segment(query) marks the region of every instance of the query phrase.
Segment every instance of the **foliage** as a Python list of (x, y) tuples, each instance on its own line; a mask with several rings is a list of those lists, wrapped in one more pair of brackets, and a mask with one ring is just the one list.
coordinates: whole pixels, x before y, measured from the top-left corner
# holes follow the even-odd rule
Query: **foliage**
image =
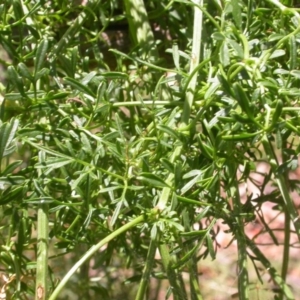
[[(5, 91), (0, 110), (0, 167), (1, 241), (0, 265), (8, 279), (2, 290), (9, 299), (26, 299), (27, 295), (35, 295), (35, 299), (56, 299), (60, 294), (64, 297), (119, 299), (120, 295), (114, 293), (113, 268), (131, 270), (124, 274), (130, 288), (119, 287), (123, 297), (130, 299), (155, 299), (149, 285), (150, 278), (169, 280), (166, 298), (173, 295), (173, 299), (202, 299), (197, 266), (208, 256), (214, 259), (217, 254), (217, 221), (223, 221), (237, 244), (238, 254), (237, 288), (240, 299), (249, 299), (248, 261), (252, 261), (260, 281), (264, 281), (258, 261), (276, 286), (276, 299), (294, 299), (291, 289), (286, 283), (289, 253), (290, 219), (299, 240), (300, 230), (297, 211), (289, 191), (298, 189), (297, 183), (288, 179), (288, 173), (297, 167), (299, 124), (299, 86), (298, 55), (300, 17), (292, 1), (199, 1), (144, 1), (140, 0), (75, 2), (69, 1), (29, 1), (13, 0), (0, 5), (0, 43), (9, 56), (9, 61), (0, 61), (6, 68)], [(261, 207), (266, 200), (265, 187), (272, 182), (276, 188), (268, 198), (286, 217), (284, 254), (281, 275), (252, 239), (244, 231), (245, 224), (261, 215)], [(250, 179), (259, 161), (268, 161), (271, 170), (265, 176), (260, 195), (247, 195), (246, 201), (242, 201), (238, 186)], [(111, 45), (105, 37), (110, 28), (128, 28), (130, 32), (130, 42), (125, 36), (123, 46)], [(106, 277), (96, 283), (89, 280), (92, 266)], [(265, 221), (266, 230), (272, 235), (272, 230)]]

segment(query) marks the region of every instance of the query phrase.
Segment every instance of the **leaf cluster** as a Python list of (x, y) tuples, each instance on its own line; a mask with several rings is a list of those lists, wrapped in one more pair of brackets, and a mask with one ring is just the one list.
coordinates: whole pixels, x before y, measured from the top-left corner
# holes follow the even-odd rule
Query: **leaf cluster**
[[(55, 299), (60, 288), (54, 266), (72, 252), (74, 259), (69, 267), (71, 277), (74, 266), (80, 266), (105, 244), (106, 249), (94, 256), (93, 268), (105, 272), (107, 280), (96, 285), (89, 281), (89, 270), (82, 269), (76, 279), (82, 278), (79, 296), (91, 299), (96, 294), (112, 300), (113, 290), (113, 276), (108, 267), (132, 268), (131, 283), (140, 281), (134, 296), (128, 291), (128, 298), (154, 297), (146, 286), (149, 278), (168, 279), (170, 287), (166, 294), (167, 299), (173, 292), (174, 299), (202, 299), (197, 278), (197, 263), (209, 256), (215, 260), (217, 253), (217, 220), (223, 222), (238, 246), (238, 289), (241, 299), (249, 299), (249, 281), (246, 262), (252, 260), (259, 281), (263, 281), (257, 260), (269, 271), (270, 277), (280, 288), (279, 297), (294, 297), (285, 281), (286, 266), (281, 277), (244, 229), (248, 222), (260, 218), (271, 237), (277, 242), (261, 211), (266, 200), (275, 203), (277, 209), (294, 222), (296, 236), (300, 237), (297, 211), (290, 195), (290, 190), (298, 191), (298, 183), (288, 179), (288, 173), (297, 167), (299, 124), (299, 65), (298, 52), (300, 18), (297, 9), (272, 1), (198, 1), (146, 1), (145, 6), (138, 6), (139, 1), (89, 1), (86, 5), (68, 1), (35, 2), (14, 0), (0, 5), (0, 43), (10, 58), (9, 62), (0, 61), (6, 67), (5, 92), (0, 108), (0, 168), (1, 242), (0, 263), (2, 271), (13, 278), (7, 285), (7, 292), (14, 299), (25, 299), (25, 294), (37, 294), (39, 283), (34, 287), (35, 268), (40, 269), (34, 260), (44, 240), (34, 234), (36, 229), (45, 228), (47, 251), (53, 254), (49, 262), (51, 270), (44, 293)], [(259, 186), (259, 196), (249, 193), (242, 199), (238, 188), (250, 179), (260, 161), (268, 162), (270, 169)], [(114, 45), (104, 37), (115, 28), (130, 31), (130, 38)], [(193, 53), (195, 41), (191, 38), (196, 31), (202, 32), (201, 52)], [(143, 8), (140, 22), (148, 27), (140, 26), (134, 14), (127, 15), (135, 7)], [(192, 22), (191, 17), (197, 10), (203, 14), (203, 22)], [(187, 288), (182, 275), (186, 269), (189, 273), (191, 287)], [(272, 195), (266, 195), (265, 190), (271, 183), (276, 187)], [(285, 246), (285, 256), (290, 246), (287, 239)], [(155, 249), (159, 249), (160, 257), (155, 256)], [(197, 58), (200, 62), (190, 68)], [(40, 217), (43, 212), (47, 220)]]

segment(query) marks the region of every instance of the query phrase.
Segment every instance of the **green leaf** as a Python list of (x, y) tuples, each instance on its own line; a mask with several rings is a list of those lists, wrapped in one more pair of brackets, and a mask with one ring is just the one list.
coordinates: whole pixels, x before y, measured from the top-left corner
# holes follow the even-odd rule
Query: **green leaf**
[(14, 66), (9, 66), (7, 70), (9, 79), (10, 79), (13, 84), (18, 90), (23, 97), (26, 97), (24, 90), (23, 82), (21, 78), (18, 74)]
[(37, 149), (40, 150), (44, 151), (44, 152), (54, 156), (57, 157), (65, 158), (66, 159), (73, 160), (73, 158), (61, 153), (51, 149), (51, 148), (46, 147), (42, 146), (39, 144), (34, 143), (30, 141), (30, 140), (25, 137), (23, 139), (24, 141), (32, 146)]
[(0, 177), (0, 190), (3, 190), (12, 185), (20, 185), (24, 183), (25, 179), (23, 176), (6, 176), (4, 177)]
[(223, 134), (222, 139), (226, 140), (235, 141), (241, 141), (247, 139), (253, 138), (260, 135), (261, 133), (261, 131), (257, 132), (251, 133), (231, 134), (233, 135), (224, 135)]
[(16, 161), (15, 161), (7, 166), (3, 171), (3, 172), (0, 173), (1, 176), (9, 175), (10, 174), (17, 168), (23, 164), (23, 161), (22, 160), (18, 160)]
[(278, 49), (276, 50), (271, 54), (270, 59), (271, 59), (283, 56), (286, 54), (286, 51), (282, 49)]
[(115, 115), (115, 121), (118, 133), (119, 133), (119, 137), (121, 138), (123, 143), (124, 143), (125, 145), (126, 141), (122, 127), (122, 123), (120, 118), (117, 112)]
[(174, 221), (171, 219), (165, 219), (163, 220), (171, 226), (175, 228), (178, 232), (182, 232), (184, 231), (184, 227), (179, 223)]
[(226, 37), (220, 32), (214, 32), (211, 37), (215, 40), (220, 41), (225, 41)]
[(72, 77), (74, 77), (76, 72), (78, 57), (78, 46), (76, 46), (72, 49), (71, 56), (71, 71)]
[(35, 65), (35, 80), (37, 80), (36, 78), (36, 74), (40, 71), (46, 59), (46, 56), (49, 45), (49, 41), (47, 39), (43, 39), (38, 45), (36, 50)]
[(253, 115), (254, 111), (253, 113), (251, 106), (250, 108), (250, 101), (247, 95), (243, 89), (238, 83), (234, 83), (233, 86), (236, 98), (239, 104), (242, 109), (252, 121), (253, 118), (254, 120)]
[(224, 41), (221, 46), (220, 49), (219, 55), (221, 64), (225, 67), (229, 65), (230, 63), (230, 55), (228, 47), (226, 41)]
[[(0, 205), (4, 205), (9, 203), (13, 201), (20, 202), (23, 198), (24, 195), (23, 194), (24, 187), (22, 186), (12, 187), (14, 186), (9, 186), (2, 194), (0, 198)], [(1, 189), (1, 179), (0, 181), (0, 191)]]
[(282, 111), (283, 107), (283, 103), (281, 99), (277, 100), (276, 106), (273, 114), (272, 121), (272, 127), (276, 125), (278, 121), (281, 116)]
[(37, 72), (34, 77), (35, 82), (36, 81), (40, 79), (40, 78), (49, 74), (50, 70), (47, 68), (43, 68)]
[(230, 45), (234, 50), (235, 51), (237, 56), (240, 58), (244, 58), (244, 52), (242, 46), (240, 45), (235, 41), (231, 39), (227, 39), (228, 44), (230, 44)]
[(198, 222), (203, 219), (206, 215), (211, 209), (211, 208), (212, 207), (208, 206), (202, 209), (202, 210), (197, 216), (195, 220), (195, 222)]
[(212, 240), (210, 235), (208, 234), (206, 237), (206, 244), (209, 251), (209, 253), (213, 261), (216, 258), (216, 254), (214, 248)]
[(182, 266), (190, 260), (196, 253), (198, 251), (201, 244), (199, 242), (190, 250), (179, 260), (172, 266), (175, 269), (177, 269)]
[(33, 77), (32, 75), (25, 64), (23, 63), (19, 63), (18, 65), (19, 73), (24, 77), (28, 79), (32, 82), (33, 81)]
[(14, 0), (12, 1), (14, 13), (17, 21), (21, 20), (24, 16), (24, 12), (20, 1), (18, 0)]
[(81, 84), (85, 86), (96, 76), (97, 72), (93, 71), (89, 73), (82, 79), (81, 80)]
[(292, 35), (289, 40), (289, 53), (290, 57), (289, 64), (289, 69), (292, 70), (296, 69), (297, 67), (297, 57), (298, 57), (297, 53), (297, 49), (296, 40), (294, 35)]
[(160, 178), (156, 175), (151, 173), (141, 173), (137, 178), (137, 179), (147, 183), (151, 186), (158, 187), (169, 187), (165, 182), (164, 180)]
[(181, 195), (185, 194), (188, 191), (195, 186), (196, 183), (200, 180), (202, 176), (202, 172), (199, 172), (193, 179), (186, 183), (182, 189), (181, 190)]
[(98, 106), (104, 102), (105, 102), (105, 93), (107, 89), (107, 84), (104, 80), (101, 84), (99, 84), (97, 91), (96, 103), (94, 103)]
[(298, 88), (287, 88), (289, 89), (284, 88), (280, 88), (278, 91), (279, 95), (283, 95), (296, 96), (300, 96), (300, 89)]
[(293, 70), (289, 73), (296, 78), (300, 79), (300, 71), (298, 70)]
[(180, 57), (179, 52), (178, 45), (175, 41), (175, 43), (173, 43), (172, 50), (173, 59), (175, 67), (179, 70), (180, 68), (180, 62), (179, 64)]
[(64, 79), (65, 83), (70, 85), (72, 87), (76, 89), (77, 91), (82, 92), (85, 94), (89, 95), (93, 97), (95, 97), (95, 94), (85, 85), (74, 79), (69, 77), (65, 77)]
[(174, 173), (174, 166), (170, 161), (165, 158), (161, 158), (160, 160), (163, 165), (170, 173)]
[(214, 150), (213, 150), (212, 146), (209, 145), (203, 141), (204, 136), (202, 134), (198, 134), (200, 135), (197, 135), (198, 141), (198, 145), (202, 154), (206, 157), (210, 159), (213, 159), (214, 154)]
[(207, 230), (196, 230), (198, 231), (182, 232), (178, 233), (181, 235), (179, 236), (188, 237), (203, 237), (206, 233), (207, 235)]
[(212, 81), (204, 96), (204, 99), (208, 99), (214, 95), (215, 95), (216, 92), (220, 86), (220, 82), (218, 80), (212, 79)]
[(54, 158), (49, 158), (44, 162), (38, 163), (34, 166), (37, 168), (49, 168), (54, 169), (61, 168), (61, 167), (70, 163), (74, 161), (73, 159), (60, 158), (56, 158), (56, 157)]
[(52, 91), (50, 91), (46, 96), (44, 99), (47, 100), (52, 100), (61, 99), (65, 98), (71, 94), (67, 92), (63, 92), (57, 93), (56, 94)]
[(101, 76), (105, 77), (107, 79), (113, 79), (126, 80), (128, 79), (128, 75), (126, 73), (120, 72), (103, 72), (105, 73), (101, 73)]
[(232, 6), (232, 10), (233, 18), (237, 27), (240, 29), (241, 29), (242, 23), (242, 14), (240, 5), (240, 1), (238, 0), (231, 0), (230, 2)]
[(231, 86), (228, 81), (224, 74), (220, 73), (222, 74), (218, 74), (218, 79), (222, 86), (224, 90), (227, 94), (229, 96), (233, 96), (234, 94), (234, 93)]
[(165, 125), (161, 124), (160, 123), (157, 127), (157, 128), (176, 140), (179, 141), (181, 140), (181, 137), (179, 133), (173, 129)]
[(16, 51), (16, 47), (15, 46), (12, 42), (5, 38), (4, 39), (4, 35), (0, 34), (0, 40), (1, 44), (7, 53), (9, 54), (10, 58), (12, 58), (17, 61), (19, 61), (20, 53)]
[(12, 143), (14, 139), (19, 123), (19, 120), (15, 119), (16, 120), (13, 120), (9, 123), (5, 123), (1, 125), (0, 126), (0, 163), (2, 158), (10, 154), (14, 151), (16, 146)]
[(39, 32), (32, 26), (28, 26), (30, 25), (26, 24), (26, 27), (37, 41), (38, 40), (41, 38)]
[(82, 131), (80, 134), (81, 137), (82, 149), (88, 153), (92, 153), (92, 148), (88, 138), (87, 139), (86, 133), (85, 135)]

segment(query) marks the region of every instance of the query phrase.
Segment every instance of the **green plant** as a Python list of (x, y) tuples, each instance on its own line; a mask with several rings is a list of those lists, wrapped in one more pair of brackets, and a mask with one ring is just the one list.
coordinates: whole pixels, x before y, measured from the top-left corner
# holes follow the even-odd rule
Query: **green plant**
[[(297, 209), (289, 192), (298, 190), (298, 183), (289, 179), (288, 174), (297, 167), (299, 123), (298, 90), (299, 73), (298, 68), (299, 13), (291, 2), (265, 1), (140, 1), (91, 1), (81, 5), (68, 1), (38, 2), (16, 0), (0, 5), (0, 43), (12, 62), (0, 61), (7, 69), (6, 88), (0, 111), (0, 165), (1, 242), (0, 263), (2, 271), (9, 277), (2, 288), (9, 299), (25, 299), (27, 294), (38, 299), (55, 299), (63, 292), (62, 297), (117, 299), (121, 296), (137, 300), (155, 298), (149, 286), (150, 279), (167, 280), (165, 298), (201, 300), (203, 287), (199, 281), (199, 264), (208, 257), (215, 260), (217, 253), (217, 221), (222, 221), (237, 244), (237, 291), (239, 299), (250, 299), (249, 260), (253, 263), (259, 282), (265, 282), (258, 261), (278, 289), (271, 294), (278, 299), (294, 299), (292, 290), (286, 281), (290, 249), (291, 221), (299, 241), (300, 231)], [(285, 217), (285, 236), (282, 269), (279, 273), (256, 243), (245, 231), (246, 224), (260, 217), (276, 245), (276, 236), (260, 212), (267, 197)], [(126, 26), (127, 19), (131, 38), (131, 50), (127, 53), (116, 47), (103, 52), (103, 34), (113, 26)], [(248, 194), (245, 200), (240, 198), (239, 185), (250, 180), (260, 160), (270, 164), (270, 172), (266, 174), (258, 196)], [(115, 288), (112, 268), (131, 270), (126, 279), (133, 289)], [(89, 280), (92, 267), (105, 273), (104, 279), (94, 283)], [(266, 196), (265, 187), (272, 182), (276, 190)], [(241, 176), (236, 176), (242, 165)]]

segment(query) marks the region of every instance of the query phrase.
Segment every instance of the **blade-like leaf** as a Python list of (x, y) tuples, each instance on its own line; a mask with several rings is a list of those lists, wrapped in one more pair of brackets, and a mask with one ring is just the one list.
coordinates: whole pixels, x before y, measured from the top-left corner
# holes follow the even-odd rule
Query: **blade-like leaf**
[(43, 39), (37, 47), (36, 55), (35, 66), (35, 73), (36, 75), (38, 71), (40, 71), (45, 61), (46, 54), (49, 46), (49, 41), (45, 39)]
[(137, 179), (145, 182), (152, 186), (159, 187), (169, 187), (165, 182), (164, 180), (153, 174), (149, 173), (141, 173), (141, 175), (137, 177)]
[(23, 97), (26, 97), (24, 90), (23, 82), (21, 78), (14, 67), (15, 66), (9, 66), (7, 69), (8, 76), (10, 80), (13, 84), (18, 90)]
[(0, 126), (0, 162), (3, 157), (4, 157), (10, 154), (14, 151), (15, 147), (15, 146), (11, 144), (15, 136), (15, 134), (19, 124), (19, 120), (15, 119), (16, 120), (13, 120), (9, 123), (5, 123)]
[(38, 163), (34, 166), (37, 168), (47, 168), (56, 169), (68, 164), (74, 161), (72, 160), (74, 159), (60, 158), (54, 157), (56, 158), (49, 158), (44, 162)]
[(85, 85), (78, 81), (74, 79), (69, 77), (65, 77), (64, 79), (65, 83), (70, 85), (72, 87), (76, 89), (80, 92), (84, 92), (82, 93), (89, 95), (93, 97), (95, 97), (95, 94)]

